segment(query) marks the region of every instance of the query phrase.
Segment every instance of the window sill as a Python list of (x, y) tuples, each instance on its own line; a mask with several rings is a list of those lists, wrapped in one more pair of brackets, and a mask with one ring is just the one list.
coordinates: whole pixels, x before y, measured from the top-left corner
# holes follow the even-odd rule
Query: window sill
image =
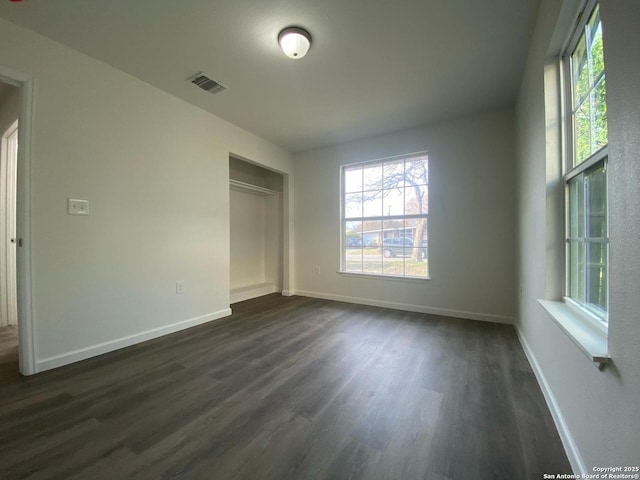
[(561, 329), (599, 369), (603, 368), (604, 364), (608, 363), (611, 358), (608, 353), (608, 341), (607, 334), (594, 325), (580, 312), (566, 303), (557, 301), (537, 300), (549, 316)]
[(350, 277), (365, 278), (382, 280), (401, 281), (417, 283), (423, 283), (429, 281), (431, 277), (416, 277), (408, 276), (386, 275), (371, 273), (360, 273), (352, 272), (338, 271), (337, 273), (343, 276)]

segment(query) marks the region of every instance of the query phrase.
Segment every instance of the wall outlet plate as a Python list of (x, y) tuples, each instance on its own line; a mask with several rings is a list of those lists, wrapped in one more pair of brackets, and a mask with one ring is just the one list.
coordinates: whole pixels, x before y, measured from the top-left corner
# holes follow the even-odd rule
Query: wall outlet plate
[(185, 293), (185, 282), (183, 281), (176, 281), (176, 294), (181, 294)]
[(89, 215), (89, 203), (87, 200), (77, 199), (68, 199), (68, 215), (81, 215), (85, 216)]

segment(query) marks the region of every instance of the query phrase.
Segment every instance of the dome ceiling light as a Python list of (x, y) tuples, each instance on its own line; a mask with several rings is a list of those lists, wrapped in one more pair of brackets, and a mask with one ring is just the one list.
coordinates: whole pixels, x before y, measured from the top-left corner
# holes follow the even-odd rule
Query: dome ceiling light
[(278, 36), (278, 43), (285, 54), (292, 59), (299, 59), (305, 56), (309, 49), (311, 44), (311, 36), (309, 32), (302, 28), (294, 26), (283, 29)]

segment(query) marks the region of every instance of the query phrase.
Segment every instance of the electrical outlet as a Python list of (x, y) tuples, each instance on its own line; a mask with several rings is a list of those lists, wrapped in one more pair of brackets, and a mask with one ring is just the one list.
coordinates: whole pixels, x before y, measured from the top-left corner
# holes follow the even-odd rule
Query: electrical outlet
[(176, 294), (181, 294), (185, 293), (185, 285), (184, 281), (176, 281)]
[(67, 204), (68, 209), (67, 213), (70, 215), (82, 215), (84, 216), (89, 215), (89, 204), (87, 200), (77, 199), (68, 199), (68, 206)]
[(320, 266), (315, 266), (314, 271), (314, 272), (316, 276), (320, 276)]

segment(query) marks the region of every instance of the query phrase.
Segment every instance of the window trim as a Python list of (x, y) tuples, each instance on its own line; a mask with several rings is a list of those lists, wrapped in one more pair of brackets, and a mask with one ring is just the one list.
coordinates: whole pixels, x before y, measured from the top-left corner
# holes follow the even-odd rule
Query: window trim
[[(345, 221), (359, 221), (350, 217), (346, 217), (345, 207), (346, 179), (345, 172), (349, 167), (373, 165), (400, 159), (407, 159), (420, 156), (429, 156), (429, 150), (422, 150), (409, 153), (389, 156), (371, 160), (352, 162), (339, 165), (340, 184), (339, 201), (340, 209), (339, 213), (340, 251), (340, 264), (336, 273), (349, 277), (371, 279), (381, 279), (395, 281), (422, 282), (431, 280), (430, 270), (428, 268), (426, 276), (416, 276), (408, 275), (388, 274), (373, 272), (364, 272), (350, 271), (346, 270)], [(429, 231), (429, 222), (430, 212), (424, 214), (418, 214), (366, 217), (368, 220), (379, 221), (399, 219), (425, 218), (427, 231)], [(427, 263), (429, 260), (429, 253), (430, 249), (428, 247), (426, 257)], [(426, 186), (430, 187), (430, 172)], [(427, 201), (429, 201), (429, 194), (430, 188), (427, 191)], [(429, 165), (429, 158), (426, 163)]]

